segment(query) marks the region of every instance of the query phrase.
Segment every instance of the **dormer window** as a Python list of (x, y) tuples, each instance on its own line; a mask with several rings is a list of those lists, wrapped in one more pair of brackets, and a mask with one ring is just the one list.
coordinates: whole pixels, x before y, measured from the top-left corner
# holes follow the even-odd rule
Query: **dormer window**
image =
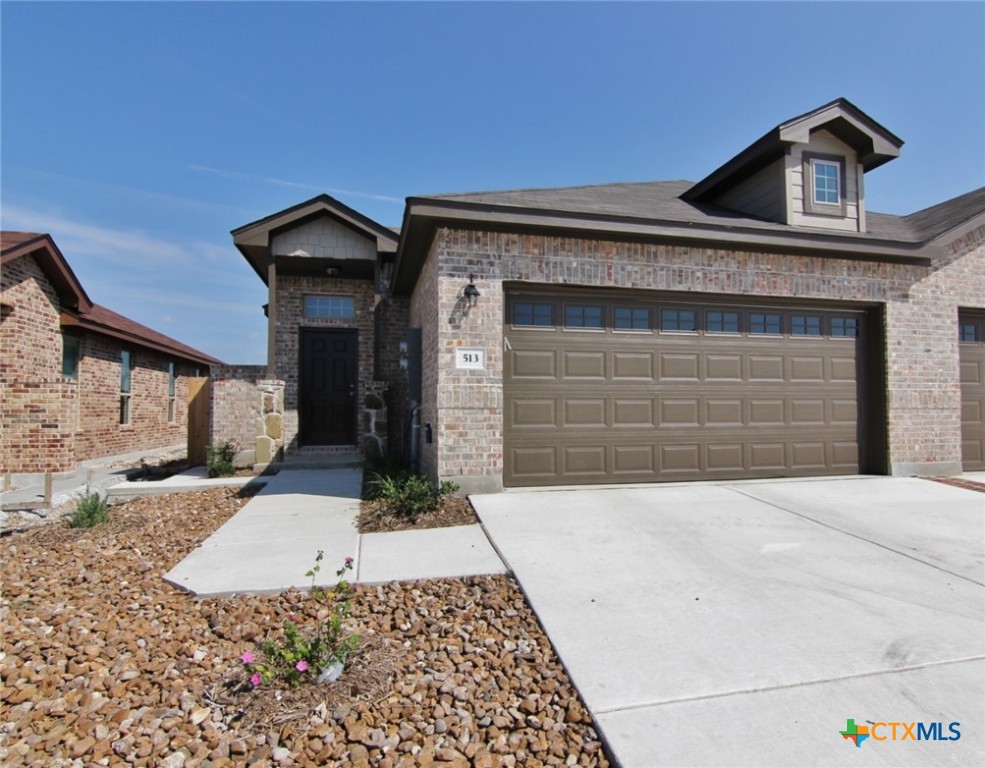
[(820, 155), (808, 152), (803, 152), (805, 192), (804, 199), (805, 213), (842, 217), (846, 215), (845, 157), (830, 155)]
[(839, 165), (835, 163), (821, 160), (816, 160), (812, 162), (814, 186), (814, 202), (820, 204), (839, 204)]

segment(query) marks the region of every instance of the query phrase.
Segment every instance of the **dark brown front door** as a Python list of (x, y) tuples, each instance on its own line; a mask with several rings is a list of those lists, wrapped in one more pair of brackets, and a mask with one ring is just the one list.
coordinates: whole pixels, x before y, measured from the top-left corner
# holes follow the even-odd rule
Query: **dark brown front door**
[(356, 441), (356, 403), (358, 348), (357, 332), (353, 330), (301, 330), (299, 434), (302, 446), (321, 445), (354, 445)]

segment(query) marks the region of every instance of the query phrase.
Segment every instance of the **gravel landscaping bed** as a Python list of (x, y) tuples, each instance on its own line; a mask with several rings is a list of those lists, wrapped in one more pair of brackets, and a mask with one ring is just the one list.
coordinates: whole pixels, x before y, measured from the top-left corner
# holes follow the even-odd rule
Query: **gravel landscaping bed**
[(278, 634), (284, 620), (293, 616), (303, 628), (319, 606), (304, 592), (198, 600), (165, 583), (161, 577), (248, 500), (241, 489), (215, 489), (196, 493), (144, 498), (112, 509), (111, 523), (92, 529), (70, 529), (59, 523), (0, 539), (0, 685), (0, 763), (6, 765), (59, 766), (129, 765), (178, 767), (247, 765), (472, 766), (608, 765), (587, 713), (516, 584), (505, 576), (364, 587), (355, 599), (351, 619), (364, 644), (338, 682), (277, 692), (274, 688), (247, 690), (239, 657), (258, 641)]

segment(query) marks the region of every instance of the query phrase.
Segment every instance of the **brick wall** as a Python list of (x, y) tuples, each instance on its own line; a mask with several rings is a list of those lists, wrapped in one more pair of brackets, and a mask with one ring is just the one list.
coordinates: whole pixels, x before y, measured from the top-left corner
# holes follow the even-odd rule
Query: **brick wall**
[[(77, 384), (80, 392), (78, 427), (76, 438), (76, 458), (80, 461), (136, 451), (150, 450), (185, 443), (187, 439), (187, 417), (188, 379), (194, 375), (196, 366), (141, 347), (125, 347), (119, 340), (94, 334), (84, 334)], [(127, 348), (132, 352), (133, 366), (131, 377), (131, 416), (129, 425), (120, 424), (120, 384), (121, 350)], [(176, 363), (175, 413), (173, 421), (168, 422), (168, 364), (171, 360)], [(208, 375), (208, 368), (198, 367), (203, 375)]]
[(80, 461), (134, 451), (151, 450), (185, 442), (187, 435), (187, 380), (196, 370), (191, 364), (175, 361), (177, 375), (174, 420), (168, 421), (168, 355), (134, 347), (135, 367), (132, 373), (131, 424), (119, 424), (120, 364), (121, 341), (91, 333), (81, 333), (81, 355), (76, 379), (62, 378), (62, 339), (58, 296), (33, 258), (27, 255), (4, 266), (0, 302), (4, 307), (0, 324), (0, 409), (3, 430), (2, 471), (9, 472), (68, 471)]
[[(419, 442), (420, 470), (435, 480), (441, 470), (437, 451), (441, 441), (438, 405), (438, 396), (442, 342), (442, 308), (446, 303), (439, 298), (438, 238), (434, 239), (411, 298), (409, 310), (410, 327), (422, 329), (422, 399), (420, 403), (421, 437)], [(424, 426), (429, 423), (433, 426), (433, 442), (429, 444), (424, 441)]]
[(267, 369), (265, 365), (240, 365), (236, 366), (214, 366), (211, 375), (211, 412), (210, 443), (216, 445), (228, 440), (242, 450), (252, 450), (257, 433), (257, 422), (261, 415), (261, 405), (256, 383), (267, 378)]
[[(356, 401), (360, 412), (354, 415), (357, 421), (357, 442), (361, 445), (365, 430), (365, 422), (361, 405), (374, 380), (374, 365), (375, 333), (374, 310), (375, 296), (372, 280), (338, 279), (323, 277), (278, 275), (276, 283), (276, 345), (275, 378), (285, 382), (284, 446), (289, 454), (298, 451), (299, 362), (300, 328), (353, 329), (358, 331), (358, 355), (359, 381)], [(350, 319), (305, 318), (303, 314), (303, 299), (305, 295), (325, 295), (350, 296), (354, 298), (355, 317)]]
[(961, 470), (961, 400), (957, 325), (959, 308), (985, 308), (985, 227), (981, 227), (943, 245), (944, 254), (936, 259), (929, 273), (914, 281), (905, 296), (891, 297), (886, 306), (887, 375), (889, 398), (889, 433), (892, 470), (894, 474), (953, 474)]
[(3, 472), (22, 473), (70, 470), (74, 465), (74, 427), (77, 385), (61, 376), (62, 339), (59, 321), (60, 307), (57, 295), (33, 257), (26, 256), (4, 265), (0, 278), (0, 426), (2, 445), (0, 468)]
[[(805, 298), (860, 302), (885, 307), (889, 406), (889, 459), (895, 473), (953, 471), (960, 462), (956, 327), (957, 306), (981, 307), (985, 301), (981, 231), (962, 237), (934, 267), (927, 267), (745, 251), (446, 229), (437, 232), (411, 301), (411, 324), (424, 328), (424, 419), (435, 424), (435, 444), (422, 447), (423, 467), (432, 477), (455, 480), (468, 487), (489, 488), (500, 482), (503, 463), (502, 424), (503, 281), (618, 287), (700, 293)], [(486, 350), (487, 367), (485, 371), (455, 371), (454, 350), (459, 344)], [(472, 273), (483, 296), (471, 311), (462, 312), (461, 293)]]
[(396, 457), (403, 456), (408, 427), (409, 411), (407, 404), (407, 372), (400, 368), (400, 343), (406, 340), (410, 311), (410, 301), (405, 298), (386, 298), (377, 305), (375, 326), (376, 330), (375, 376), (378, 381), (386, 384), (386, 401), (388, 413), (388, 431), (387, 435), (390, 454)]

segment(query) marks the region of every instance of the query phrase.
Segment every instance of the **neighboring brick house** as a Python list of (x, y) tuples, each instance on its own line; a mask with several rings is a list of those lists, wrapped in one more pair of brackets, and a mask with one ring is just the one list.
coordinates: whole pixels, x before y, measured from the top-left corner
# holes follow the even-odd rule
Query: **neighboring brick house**
[[(269, 377), (285, 380), (291, 451), (313, 446), (358, 445), (363, 431), (359, 394), (389, 385), (391, 442), (413, 433), (412, 452), (431, 478), (453, 480), (469, 491), (516, 486), (846, 474), (941, 475), (985, 467), (985, 187), (905, 217), (868, 211), (863, 175), (898, 156), (903, 141), (842, 98), (779, 125), (698, 183), (675, 181), (408, 198), (399, 236), (325, 195), (232, 232), (234, 241), (270, 288)], [(411, 405), (421, 429), (407, 430)]]
[(187, 402), (189, 377), (207, 376), (216, 359), (92, 302), (50, 235), (6, 231), (0, 234), (2, 256), (0, 282), (0, 427), (2, 434), (0, 469), (4, 474), (70, 471), (81, 461), (183, 443), (187, 436)]

